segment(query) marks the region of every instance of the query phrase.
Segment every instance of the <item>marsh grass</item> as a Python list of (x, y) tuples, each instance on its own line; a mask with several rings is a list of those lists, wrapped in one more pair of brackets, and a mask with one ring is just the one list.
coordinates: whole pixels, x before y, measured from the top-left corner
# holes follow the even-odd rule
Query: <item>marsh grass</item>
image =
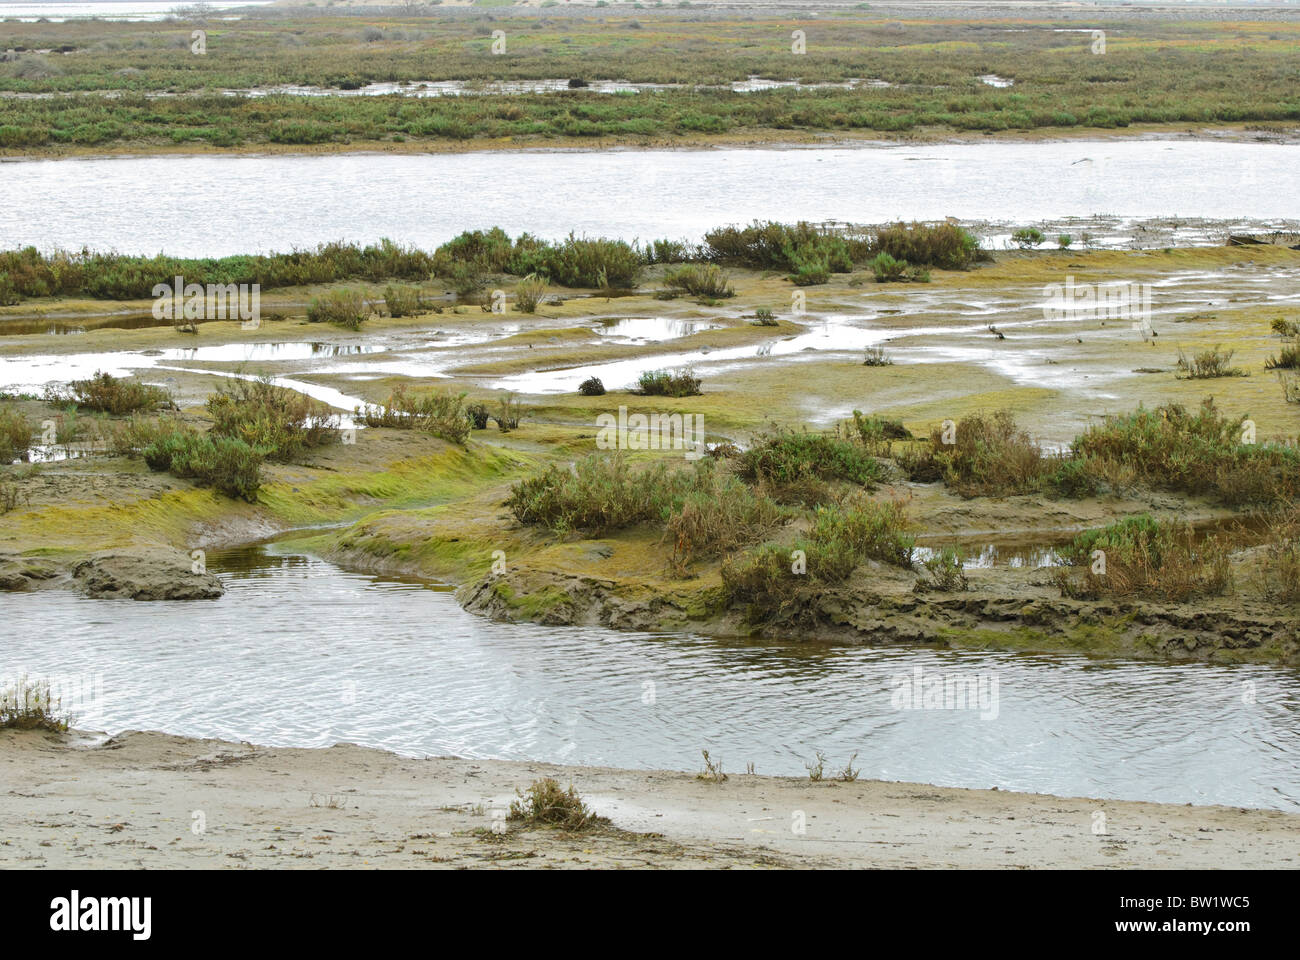
[(107, 413), (116, 415), (174, 407), (174, 401), (168, 390), (126, 378), (118, 378), (104, 372), (98, 372), (90, 379), (71, 381), (66, 389), (53, 386), (47, 389), (45, 398), (48, 403), (59, 406), (70, 405), (80, 409)]
[(546, 281), (534, 273), (530, 273), (518, 282), (515, 288), (515, 306), (521, 312), (530, 314), (535, 312), (545, 293), (546, 287)]
[(423, 298), (420, 288), (413, 286), (388, 284), (385, 288), (384, 293), (385, 306), (391, 318), (400, 318), (418, 315), (427, 311), (428, 305)]
[(340, 289), (328, 291), (312, 298), (309, 304), (306, 316), (309, 323), (331, 323), (350, 330), (359, 330), (364, 321), (370, 316), (371, 311), (364, 294), (360, 290), (352, 289)]
[(749, 620), (769, 622), (808, 615), (815, 606), (815, 599), (824, 587), (845, 582), (861, 564), (871, 560), (911, 570), (915, 538), (905, 532), (907, 522), (904, 507), (899, 501), (878, 502), (861, 497), (844, 504), (817, 508), (809, 532), (789, 545), (770, 543), (724, 561), (721, 573), (728, 602), (744, 606)]
[(644, 371), (640, 376), (634, 392), (644, 396), (664, 396), (676, 398), (701, 395), (702, 381), (690, 368), (678, 371), (658, 370)]
[(0, 690), (0, 729), (35, 730), (63, 733), (68, 730), (74, 718), (62, 709), (62, 701), (54, 696), (49, 681), (32, 681), (23, 675), (10, 685)]
[(1123, 519), (1104, 528), (1084, 531), (1060, 554), (1067, 565), (1056, 572), (1055, 578), (1063, 596), (1092, 599), (1138, 597), (1169, 602), (1182, 602), (1196, 597), (1219, 595), (1231, 590), (1232, 580), (1228, 546), (1216, 536), (1197, 538), (1190, 526), (1159, 521), (1147, 514)]
[(675, 291), (683, 291), (693, 296), (716, 300), (733, 297), (735, 292), (727, 276), (716, 264), (687, 264), (677, 268), (667, 270), (664, 275), (664, 281), (668, 288)]
[(21, 410), (9, 405), (0, 406), (0, 464), (9, 464), (15, 460), (27, 458), (34, 430), (31, 422)]
[(179, 428), (174, 432), (160, 436), (142, 450), (141, 455), (151, 470), (168, 472), (181, 479), (192, 479), (204, 486), (210, 486), (230, 497), (256, 503), (261, 481), (262, 453), (242, 440), (202, 433), (190, 428)]
[(757, 486), (769, 496), (781, 503), (802, 503), (810, 505), (827, 502), (833, 496), (828, 484), (836, 481), (871, 488), (881, 479), (881, 466), (864, 446), (837, 435), (774, 427), (757, 435), (749, 447), (735, 455), (737, 476)]
[(1190, 358), (1180, 350), (1176, 366), (1179, 372), (1177, 376), (1182, 379), (1212, 379), (1216, 378), (1246, 376), (1246, 371), (1238, 367), (1232, 367), (1230, 363), (1235, 351), (1223, 349), (1217, 345), (1212, 348), (1197, 352)]
[(465, 444), (472, 427), (486, 428), (488, 416), (486, 408), (481, 408), (481, 419), (476, 410), (466, 406), (464, 393), (453, 393), (436, 390), (421, 394), (411, 394), (405, 385), (397, 385), (382, 406), (367, 405), (356, 409), (355, 414), (357, 421), (368, 427), (407, 429), (418, 429), (452, 443)]
[(227, 438), (239, 441), (256, 450), (266, 459), (289, 462), (300, 460), (308, 451), (340, 440), (338, 419), (326, 404), (290, 389), (275, 385), (268, 377), (255, 379), (233, 379), (224, 383), (206, 400), (206, 407), (213, 420), (211, 431), (214, 438)]
[(609, 820), (593, 813), (571, 784), (565, 792), (553, 778), (543, 778), (535, 781), (524, 791), (517, 791), (517, 799), (511, 802), (508, 819), (531, 826), (553, 827), (575, 832), (590, 830), (609, 825)]

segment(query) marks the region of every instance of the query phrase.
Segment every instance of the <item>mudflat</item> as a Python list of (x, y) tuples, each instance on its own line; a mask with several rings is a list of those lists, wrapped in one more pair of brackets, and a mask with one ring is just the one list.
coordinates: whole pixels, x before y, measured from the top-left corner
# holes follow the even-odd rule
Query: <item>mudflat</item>
[[(1218, 868), (1233, 865), (1283, 869), (1300, 865), (1300, 815), (1272, 811), (1073, 798), (874, 781), (848, 782), (731, 774), (721, 783), (682, 773), (450, 758), (411, 758), (343, 743), (326, 749), (284, 749), (147, 732), (128, 732), (118, 736), (1, 731), (0, 768), (8, 788), (0, 797), (5, 836), (0, 842), (0, 868), (419, 868), (444, 867), (769, 869), (774, 868)], [(544, 776), (573, 787), (610, 825), (578, 833), (522, 825), (504, 818), (515, 793)]]

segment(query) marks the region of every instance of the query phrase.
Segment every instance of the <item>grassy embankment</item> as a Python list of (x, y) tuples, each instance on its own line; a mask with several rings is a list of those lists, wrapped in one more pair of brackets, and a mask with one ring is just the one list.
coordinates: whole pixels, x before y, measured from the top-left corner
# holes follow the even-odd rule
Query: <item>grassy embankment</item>
[[(1300, 23), (1109, 22), (1105, 54), (1093, 54), (1089, 34), (1053, 32), (1051, 23), (1001, 22), (886, 22), (867, 14), (823, 20), (699, 20), (646, 10), (634, 16), (582, 19), (508, 13), (468, 17), (277, 19), (272, 15), (236, 22), (5, 24), (16, 58), (0, 65), (0, 91), (54, 98), (0, 97), (0, 154), (52, 154), (125, 150), (452, 146), (457, 148), (581, 142), (678, 143), (740, 139), (786, 139), (817, 133), (882, 136), (972, 132), (1104, 130), (1156, 124), (1293, 126), (1300, 116), (1294, 66), (1300, 53)], [(690, 88), (608, 96), (579, 89), (554, 93), (429, 98), (383, 97), (225, 96), (221, 91), (297, 84), (352, 91), (372, 82), (536, 80), (571, 78), (685, 85)], [(751, 76), (816, 84), (875, 78), (892, 86), (861, 89), (780, 89), (746, 93), (693, 88), (742, 81)], [(190, 54), (190, 31), (198, 25), (209, 31), (207, 55)], [(807, 53), (792, 55), (790, 33), (795, 27), (807, 33)], [(1013, 87), (992, 87), (977, 78), (991, 74), (1015, 80)], [(492, 54), (493, 29), (506, 32), (506, 53)]]

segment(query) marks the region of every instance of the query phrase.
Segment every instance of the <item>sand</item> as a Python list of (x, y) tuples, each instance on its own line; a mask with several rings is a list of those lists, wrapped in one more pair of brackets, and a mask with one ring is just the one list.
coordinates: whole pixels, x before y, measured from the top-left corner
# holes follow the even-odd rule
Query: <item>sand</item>
[[(1300, 815), (1238, 808), (1107, 801), (873, 781), (842, 782), (732, 774), (722, 783), (701, 781), (691, 774), (446, 758), (410, 758), (345, 744), (323, 749), (283, 749), (136, 731), (118, 736), (0, 731), (0, 823), (0, 867), (9, 868), (578, 868), (1294, 868), (1300, 865)], [(612, 826), (581, 835), (508, 823), (505, 834), (492, 831), (517, 790), (546, 775), (575, 788)]]

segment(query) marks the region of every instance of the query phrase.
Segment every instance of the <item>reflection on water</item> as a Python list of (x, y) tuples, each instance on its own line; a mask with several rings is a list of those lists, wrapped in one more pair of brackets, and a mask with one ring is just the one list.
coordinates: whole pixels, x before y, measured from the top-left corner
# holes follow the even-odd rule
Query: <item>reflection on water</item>
[(630, 317), (628, 318), (610, 318), (599, 321), (600, 326), (594, 328), (595, 332), (605, 337), (624, 339), (634, 343), (654, 342), (681, 338), (703, 331), (715, 329), (720, 325), (697, 320), (686, 320), (662, 317)]
[[(1080, 658), (886, 648), (726, 644), (686, 635), (658, 636), (599, 629), (494, 623), (465, 614), (445, 589), (342, 571), (324, 562), (259, 548), (208, 557), (229, 588), (223, 599), (182, 604), (89, 600), (66, 592), (6, 596), (7, 641), (0, 648), (0, 675), (55, 676), (96, 692), (78, 707), (83, 728), (150, 729), (279, 745), (322, 746), (345, 740), (414, 755), (449, 754), (644, 768), (696, 769), (702, 747), (734, 771), (752, 761), (760, 774), (801, 775), (816, 749), (838, 765), (855, 752), (865, 777), (1076, 795), (1295, 809), (1300, 806), (1300, 680), (1295, 671), (1270, 668), (1095, 662)], [(893, 698), (920, 670), (925, 677), (997, 680), (996, 718), (987, 710), (894, 709)]]

